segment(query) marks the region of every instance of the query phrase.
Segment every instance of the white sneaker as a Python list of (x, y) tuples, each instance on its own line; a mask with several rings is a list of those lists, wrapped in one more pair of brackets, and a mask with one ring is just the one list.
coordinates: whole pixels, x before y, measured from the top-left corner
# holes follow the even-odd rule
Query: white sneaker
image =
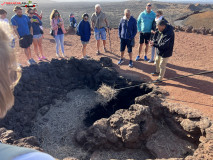
[(64, 53), (61, 54), (63, 55), (61, 56), (66, 57), (66, 54)]
[(154, 60), (151, 60), (151, 59), (147, 62), (150, 63), (154, 63)]
[(56, 55), (59, 59), (61, 56), (57, 53), (56, 54)]

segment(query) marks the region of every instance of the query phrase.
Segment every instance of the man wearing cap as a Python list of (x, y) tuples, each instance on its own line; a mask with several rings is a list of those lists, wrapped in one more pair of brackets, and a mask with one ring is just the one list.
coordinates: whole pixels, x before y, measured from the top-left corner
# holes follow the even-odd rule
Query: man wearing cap
[(30, 45), (32, 44), (33, 38), (32, 33), (31, 35), (32, 30), (30, 30), (31, 26), (31, 22), (29, 18), (25, 15), (22, 14), (22, 8), (18, 6), (15, 6), (14, 10), (12, 10), (16, 13), (11, 19), (11, 21), (14, 31), (16, 34), (19, 40), (19, 46), (24, 49), (25, 54), (27, 58), (29, 65), (34, 64), (36, 63), (32, 57), (31, 56), (31, 52)]
[(156, 83), (160, 83), (164, 77), (166, 69), (166, 66), (169, 59), (172, 55), (174, 44), (175, 35), (174, 34), (173, 27), (166, 22), (168, 21), (162, 20), (161, 20), (157, 22), (157, 26), (158, 30), (156, 33), (156, 35), (153, 40), (154, 41), (150, 41), (150, 46), (154, 46), (156, 48), (157, 54), (155, 61), (156, 67), (156, 71), (153, 73), (151, 74), (154, 76), (158, 76), (158, 79), (153, 82)]
[(140, 58), (141, 53), (142, 51), (143, 45), (145, 42), (146, 47), (145, 50), (144, 61), (148, 61), (147, 56), (148, 49), (149, 45), (148, 46), (151, 35), (151, 31), (153, 22), (155, 20), (156, 14), (152, 11), (152, 7), (151, 3), (148, 3), (145, 10), (140, 14), (137, 20), (137, 24), (138, 32), (140, 32), (140, 39), (139, 52), (137, 58), (136, 56), (136, 60), (137, 62)]
[(98, 5), (95, 5), (95, 11), (92, 15), (91, 17), (92, 29), (94, 30), (95, 38), (97, 42), (97, 55), (101, 54), (100, 53), (100, 37), (103, 41), (104, 49), (105, 52), (107, 52), (106, 47), (106, 31), (105, 27), (107, 26), (108, 30), (109, 28), (109, 27), (107, 19), (105, 13), (102, 12), (100, 4), (96, 4)]

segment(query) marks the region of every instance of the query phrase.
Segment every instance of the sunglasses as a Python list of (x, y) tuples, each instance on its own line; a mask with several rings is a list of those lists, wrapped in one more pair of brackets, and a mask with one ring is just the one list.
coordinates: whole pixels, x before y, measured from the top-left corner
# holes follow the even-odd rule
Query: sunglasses
[(161, 15), (156, 15), (157, 17)]
[(57, 16), (60, 14), (57, 13), (53, 15)]
[(35, 14), (31, 12), (31, 13), (28, 14)]
[(147, 7), (151, 7), (153, 5), (147, 5)]

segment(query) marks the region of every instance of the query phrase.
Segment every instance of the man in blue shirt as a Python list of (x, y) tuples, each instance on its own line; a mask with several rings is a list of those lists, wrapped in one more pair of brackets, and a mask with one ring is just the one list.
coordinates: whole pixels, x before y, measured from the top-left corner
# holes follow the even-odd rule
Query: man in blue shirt
[(30, 46), (32, 44), (33, 38), (32, 34), (30, 33), (31, 29), (31, 22), (27, 16), (22, 14), (22, 8), (18, 6), (15, 6), (14, 10), (12, 10), (16, 13), (11, 19), (11, 21), (14, 31), (19, 39), (19, 46), (24, 49), (25, 54), (27, 58), (29, 65), (37, 63), (32, 59), (31, 55), (31, 51)]
[(155, 19), (156, 15), (152, 10), (152, 6), (149, 2), (146, 7), (146, 10), (141, 13), (138, 18), (137, 23), (138, 32), (140, 32), (140, 40), (139, 53), (137, 57), (136, 56), (136, 60), (137, 62), (140, 58), (140, 55), (142, 51), (143, 44), (144, 42), (146, 46), (145, 51), (144, 61), (148, 61), (147, 56), (148, 49), (149, 45), (149, 42), (151, 35), (152, 24)]

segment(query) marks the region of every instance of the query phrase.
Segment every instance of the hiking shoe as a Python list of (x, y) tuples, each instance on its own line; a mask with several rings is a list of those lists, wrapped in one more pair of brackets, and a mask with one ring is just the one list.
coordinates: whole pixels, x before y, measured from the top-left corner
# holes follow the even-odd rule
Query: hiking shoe
[(139, 54), (136, 58), (136, 60), (137, 62), (140, 58)]
[(125, 60), (121, 59), (118, 61), (118, 65), (121, 65), (124, 61)]
[(153, 76), (159, 76), (159, 73), (155, 72), (150, 74)]
[(151, 59), (147, 62), (150, 63), (154, 63), (154, 60), (151, 60)]
[(144, 61), (148, 61), (147, 56), (144, 56)]
[(152, 82), (155, 84), (162, 83), (162, 81), (158, 79)]
[(46, 60), (48, 59), (44, 56), (42, 56), (41, 59)]
[(129, 62), (129, 67), (132, 68), (133, 67), (133, 63), (131, 59)]
[(100, 51), (98, 51), (97, 50), (96, 55), (100, 55)]

